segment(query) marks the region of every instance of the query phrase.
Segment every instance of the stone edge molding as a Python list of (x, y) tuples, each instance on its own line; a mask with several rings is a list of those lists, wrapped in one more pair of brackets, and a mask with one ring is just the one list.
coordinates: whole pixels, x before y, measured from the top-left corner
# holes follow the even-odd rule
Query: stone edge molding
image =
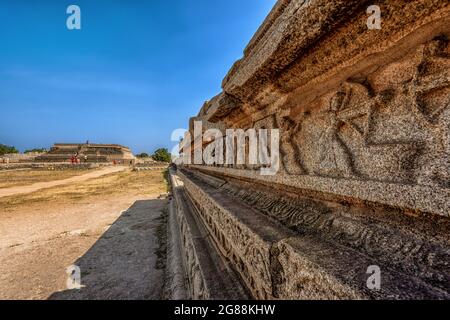
[[(183, 182), (183, 191), (189, 196), (183, 200), (196, 208), (197, 223), (205, 228), (211, 239), (212, 245), (235, 271), (250, 292), (250, 296), (259, 299), (449, 299), (448, 282), (449, 278), (447, 261), (450, 254), (448, 248), (414, 234), (398, 230), (389, 225), (375, 226), (359, 220), (324, 211), (314, 214), (316, 205), (310, 208), (278, 198), (265, 193), (266, 199), (260, 191), (242, 188), (237, 184), (195, 171), (179, 169), (171, 174)], [(367, 269), (375, 260), (383, 271), (383, 290), (370, 290), (366, 287)], [(196, 251), (195, 246), (187, 245), (188, 250)], [(300, 220), (292, 219), (300, 215), (304, 217)], [(328, 229), (328, 235), (320, 231)], [(193, 298), (202, 298), (195, 294)]]
[(232, 268), (224, 261), (216, 250), (208, 235), (202, 222), (198, 220), (196, 210), (185, 191), (184, 184), (175, 172), (170, 171), (170, 180), (173, 196), (170, 201), (169, 224), (171, 250), (180, 250), (181, 260), (174, 256), (175, 252), (168, 256), (169, 273), (168, 278), (172, 279), (166, 289), (168, 298), (174, 300), (181, 300), (188, 296), (192, 299), (236, 300), (249, 298), (247, 291), (240, 283)]
[(231, 168), (209, 167), (194, 165), (188, 167), (206, 172), (219, 174), (232, 177), (256, 181), (260, 183), (272, 185), (279, 184), (300, 189), (305, 189), (352, 198), (389, 205), (395, 207), (404, 208), (426, 212), (433, 212), (446, 217), (450, 217), (450, 189), (437, 189), (432, 187), (422, 186), (415, 186), (391, 184), (373, 181), (369, 184), (364, 181), (331, 178), (325, 177), (295, 176), (284, 175), (270, 176), (261, 176), (258, 171), (253, 171)]

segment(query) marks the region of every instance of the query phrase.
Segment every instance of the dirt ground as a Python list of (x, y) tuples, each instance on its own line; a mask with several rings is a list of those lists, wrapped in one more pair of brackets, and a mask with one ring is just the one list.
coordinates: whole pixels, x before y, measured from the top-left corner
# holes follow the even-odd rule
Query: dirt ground
[(73, 176), (82, 175), (86, 171), (76, 170), (61, 170), (57, 171), (53, 170), (40, 170), (22, 169), (17, 170), (8, 170), (0, 171), (0, 189), (21, 186), (29, 185), (35, 183), (53, 181), (60, 180), (73, 177)]
[[(167, 192), (167, 184), (162, 171), (132, 172), (128, 171), (116, 172), (84, 181), (44, 189), (31, 193), (0, 198), (0, 299), (162, 299), (164, 271), (167, 201), (158, 199), (159, 194)], [(76, 264), (81, 269), (81, 290), (67, 290), (67, 277), (66, 268)]]
[[(35, 170), (31, 171), (28, 171), (28, 175), (22, 171), (16, 171), (17, 176), (15, 176), (13, 171), (11, 175), (0, 173), (0, 182), (9, 187), (5, 188), (0, 188), (0, 198), (3, 197), (29, 193), (35, 192), (42, 189), (71, 184), (75, 185), (87, 180), (100, 177), (109, 174), (124, 171), (127, 167), (113, 166), (95, 170), (83, 171), (79, 174), (75, 173), (71, 170), (67, 173), (63, 171), (50, 171), (45, 174), (44, 172)], [(25, 177), (31, 177), (29, 180), (36, 182), (27, 184)]]

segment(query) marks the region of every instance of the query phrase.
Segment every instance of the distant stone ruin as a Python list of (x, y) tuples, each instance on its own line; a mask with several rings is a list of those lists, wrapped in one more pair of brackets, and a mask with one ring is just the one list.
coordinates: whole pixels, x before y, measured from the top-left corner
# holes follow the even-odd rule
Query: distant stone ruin
[[(381, 29), (368, 28), (370, 1), (352, 0), (320, 0), (314, 1), (280, 0), (245, 49), (244, 57), (233, 66), (223, 81), (223, 92), (206, 103), (191, 121), (190, 131), (193, 137), (193, 121), (201, 121), (204, 129), (217, 129), (224, 137), (226, 129), (280, 129), (280, 170), (274, 176), (262, 176), (256, 165), (191, 164), (185, 163), (170, 171), (174, 196), (170, 218), (172, 237), (171, 251), (180, 252), (188, 282), (175, 267), (171, 297), (190, 297), (204, 299), (450, 299), (450, 3), (442, 0), (381, 1)], [(194, 154), (199, 145), (204, 151), (208, 144), (191, 142), (189, 152)]]
[(43, 154), (44, 153), (34, 152), (31, 152), (27, 153), (23, 153), (7, 154), (0, 156), (0, 164), (21, 163), (28, 163), (32, 162), (39, 156)]
[(120, 165), (133, 165), (136, 159), (129, 148), (115, 144), (92, 144), (88, 143), (82, 144), (60, 143), (56, 143), (50, 150), (49, 152), (35, 158), (35, 162), (69, 162), (75, 158), (80, 163), (114, 163)]

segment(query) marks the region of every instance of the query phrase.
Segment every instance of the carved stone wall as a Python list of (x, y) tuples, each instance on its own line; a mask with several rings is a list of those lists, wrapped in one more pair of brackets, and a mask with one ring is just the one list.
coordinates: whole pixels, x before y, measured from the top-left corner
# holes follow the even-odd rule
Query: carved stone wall
[[(178, 168), (191, 200), (221, 255), (229, 261), (254, 297), (260, 299), (286, 298), (290, 299), (329, 298), (449, 298), (450, 291), (450, 5), (443, 1), (381, 1), (382, 24), (380, 30), (371, 30), (366, 26), (368, 1), (310, 1), (280, 0), (245, 50), (244, 57), (235, 64), (223, 81), (223, 92), (205, 104), (189, 126), (193, 135), (193, 121), (202, 121), (205, 129), (218, 128), (224, 135), (226, 129), (280, 129), (280, 170), (273, 176), (260, 175), (260, 166), (247, 164), (239, 165), (185, 165)], [(368, 291), (365, 281), (368, 265), (378, 265), (384, 273), (384, 287), (379, 291)]]

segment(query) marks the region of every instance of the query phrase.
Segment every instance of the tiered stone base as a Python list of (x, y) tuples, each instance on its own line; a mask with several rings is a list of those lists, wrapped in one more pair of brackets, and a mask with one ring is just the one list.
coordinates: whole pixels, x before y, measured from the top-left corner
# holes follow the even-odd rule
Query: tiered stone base
[[(213, 242), (194, 205), (189, 196), (183, 183), (178, 175), (171, 171), (171, 181), (174, 199), (171, 200), (169, 219), (169, 227), (171, 238), (170, 251), (175, 251), (169, 257), (169, 273), (173, 283), (166, 285), (169, 287), (168, 298), (172, 299), (188, 297), (195, 299), (230, 299), (234, 300), (251, 298), (241, 283), (229, 262), (220, 255)], [(182, 263), (184, 276), (180, 276), (180, 271), (177, 271), (180, 262)], [(177, 252), (181, 253), (181, 262), (177, 257)]]
[[(185, 268), (189, 284), (189, 297), (201, 299), (222, 298), (226, 299), (243, 298), (249, 292), (249, 297), (260, 299), (450, 299), (449, 252), (445, 244), (447, 240), (433, 234), (448, 234), (448, 226), (440, 224), (431, 225), (428, 219), (419, 224), (416, 218), (393, 219), (395, 213), (386, 208), (378, 208), (363, 203), (357, 208), (346, 206), (344, 202), (315, 199), (294, 193), (282, 195), (276, 191), (276, 186), (252, 185), (229, 176), (214, 176), (200, 171), (184, 168), (171, 173), (177, 210), (176, 214), (182, 241)], [(381, 269), (381, 290), (369, 289), (366, 282), (371, 275), (367, 273), (369, 267), (376, 265)]]

